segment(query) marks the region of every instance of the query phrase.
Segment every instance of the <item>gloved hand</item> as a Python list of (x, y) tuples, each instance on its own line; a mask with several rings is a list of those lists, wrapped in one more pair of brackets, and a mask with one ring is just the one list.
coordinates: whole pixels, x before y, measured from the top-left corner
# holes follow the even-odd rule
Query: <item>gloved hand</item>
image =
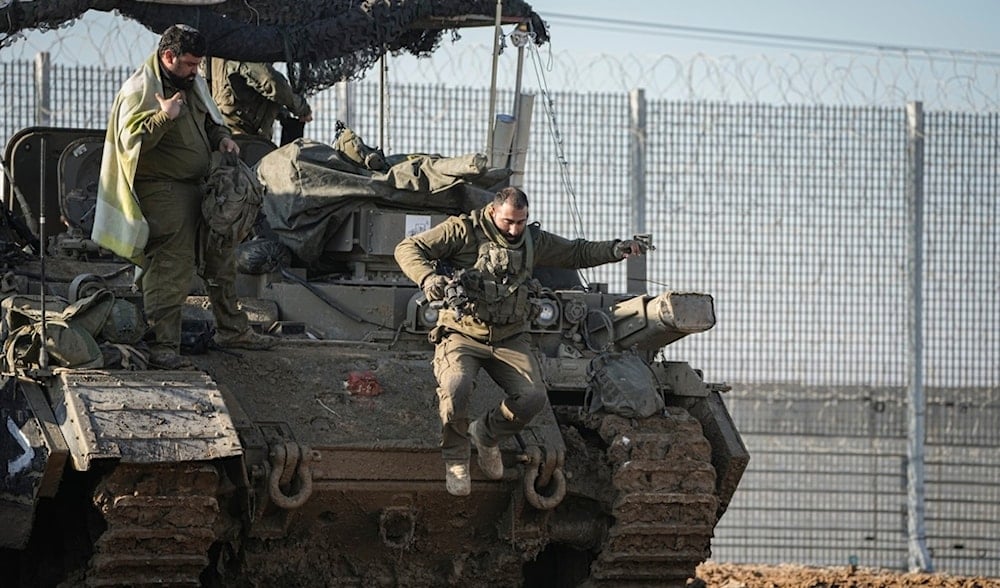
[(644, 255), (650, 248), (649, 243), (642, 240), (632, 239), (618, 241), (614, 246), (614, 253), (617, 258), (626, 258), (635, 255)]
[(232, 151), (229, 151), (222, 153), (222, 161), (223, 165), (233, 166), (234, 167), (239, 165), (240, 159), (238, 152)]
[(446, 295), (446, 289), (449, 283), (449, 277), (438, 274), (431, 274), (424, 279), (421, 287), (424, 294), (428, 301), (436, 301), (443, 300)]

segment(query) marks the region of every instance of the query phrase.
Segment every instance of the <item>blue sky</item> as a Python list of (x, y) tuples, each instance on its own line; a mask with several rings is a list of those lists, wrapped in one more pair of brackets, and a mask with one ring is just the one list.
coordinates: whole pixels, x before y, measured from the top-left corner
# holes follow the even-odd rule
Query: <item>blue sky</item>
[[(711, 86), (698, 79), (678, 83), (678, 78), (691, 75), (691, 62), (708, 66), (696, 71), (736, 70), (741, 76), (762, 78), (781, 70), (791, 55), (794, 59), (791, 75), (801, 78), (816, 69), (854, 68), (851, 75), (863, 79), (853, 86), (865, 96), (838, 96), (831, 101), (859, 103), (896, 102), (899, 95), (926, 97), (933, 106), (946, 104), (946, 97), (970, 93), (968, 87), (942, 84), (940, 80), (971, 79), (978, 95), (995, 96), (1000, 77), (1000, 2), (992, 0), (955, 0), (951, 2), (920, 0), (700, 0), (695, 2), (636, 0), (542, 0), (531, 4), (549, 24), (552, 42), (538, 53), (551, 66), (545, 83), (552, 89), (624, 91), (641, 86), (653, 95), (683, 97), (688, 88)], [(425, 66), (415, 79), (405, 79), (407, 61), (397, 65), (390, 75), (408, 81), (452, 82), (451, 64), (460, 62), (471, 86), (473, 76), (488, 81), (489, 54), (492, 38), (489, 28), (463, 32), (462, 49), (446, 48), (438, 53), (448, 66), (438, 70)], [(537, 87), (534, 71), (528, 66), (524, 84), (528, 88)], [(510, 87), (510, 64), (500, 76), (501, 87)], [(709, 99), (721, 98), (726, 89), (716, 88), (705, 91)], [(482, 47), (478, 52), (464, 50), (471, 44)], [(804, 62), (805, 75), (794, 70)], [(987, 65), (968, 68), (969, 61)], [(810, 43), (809, 38), (835, 43)], [(752, 97), (770, 98), (754, 91)], [(742, 99), (738, 94), (723, 98)]]
[[(758, 33), (802, 36), (896, 45), (971, 50), (999, 51), (1000, 43), (997, 26), (1000, 21), (1000, 3), (992, 0), (953, 0), (949, 2), (926, 0), (702, 0), (695, 2), (632, 0), (603, 1), (589, 0), (553, 0), (532, 3), (539, 14), (572, 14), (684, 26), (734, 30)], [(586, 50), (597, 47), (604, 52), (617, 52), (619, 47), (627, 52), (656, 53), (667, 51), (719, 51), (740, 52), (756, 50), (753, 46), (711, 43), (703, 39), (688, 39), (635, 32), (599, 31), (589, 27), (565, 27), (563, 18), (551, 17), (554, 49)]]
[[(715, 42), (696, 34), (694, 39), (682, 31), (643, 29), (622, 24), (573, 21), (559, 15), (569, 15), (672, 26), (709, 28), (753, 33), (800, 36), (915, 47), (927, 47), (1000, 53), (1000, 38), (995, 27), (1000, 21), (1000, 3), (993, 0), (836, 0), (701, 0), (694, 2), (635, 0), (539, 0), (531, 4), (550, 24), (553, 50), (605, 54), (646, 54), (703, 52), (718, 53), (743, 53), (773, 50), (766, 45)], [(155, 37), (137, 28), (123, 39), (108, 39), (101, 28), (107, 23), (121, 20), (98, 11), (90, 11), (82, 21), (70, 28), (42, 35), (33, 34), (28, 42), (3, 50), (4, 54), (30, 53), (48, 38), (71, 38), (62, 57), (69, 59), (94, 55), (94, 48), (105, 49), (97, 59), (131, 62), (134, 51), (144, 52)], [(466, 39), (489, 42), (489, 30), (480, 29), (463, 33)], [(0, 53), (0, 59), (10, 59)]]
[[(662, 73), (647, 66), (658, 59), (689, 60), (692, 56), (743, 59), (753, 56), (790, 55), (807, 56), (820, 54), (812, 44), (755, 35), (824, 39), (842, 42), (822, 49), (838, 55), (886, 55), (875, 47), (910, 48), (910, 55), (926, 55), (925, 48), (972, 52), (991, 63), (985, 73), (995, 77), (1000, 63), (1000, 2), (993, 0), (836, 0), (704, 0), (683, 2), (658, 0), (539, 0), (531, 4), (550, 25), (551, 44), (538, 53), (552, 68), (550, 87), (556, 89), (588, 83), (588, 90), (603, 88), (618, 90), (643, 84), (644, 78)], [(28, 39), (0, 51), (0, 60), (29, 59), (42, 49), (50, 52), (53, 62), (116, 65), (135, 65), (155, 47), (156, 36), (136, 24), (100, 11), (90, 11), (82, 20), (67, 28), (42, 34), (32, 33)], [(390, 80), (401, 82), (425, 81), (480, 86), (488, 85), (492, 31), (486, 27), (463, 31), (460, 43), (453, 45), (446, 41), (432, 63), (425, 60), (416, 65), (404, 58), (390, 64)], [(501, 86), (511, 87), (513, 60), (507, 59), (500, 76)], [(525, 87), (540, 83), (528, 68)], [(932, 52), (939, 59), (970, 55)], [(743, 35), (712, 34), (702, 29), (739, 33)], [(558, 69), (577, 69), (560, 79)], [(984, 93), (992, 94), (992, 85), (986, 84)]]

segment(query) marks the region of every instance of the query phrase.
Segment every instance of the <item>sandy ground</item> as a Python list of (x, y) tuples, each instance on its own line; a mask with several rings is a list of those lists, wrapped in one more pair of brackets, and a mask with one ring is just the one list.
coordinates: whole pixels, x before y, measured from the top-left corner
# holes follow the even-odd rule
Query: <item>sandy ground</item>
[(902, 573), (875, 569), (842, 567), (816, 568), (786, 564), (776, 565), (742, 565), (707, 562), (697, 568), (697, 579), (688, 582), (688, 588), (910, 588), (914, 587), (933, 588), (1000, 588), (1000, 578), (966, 577), (942, 574)]

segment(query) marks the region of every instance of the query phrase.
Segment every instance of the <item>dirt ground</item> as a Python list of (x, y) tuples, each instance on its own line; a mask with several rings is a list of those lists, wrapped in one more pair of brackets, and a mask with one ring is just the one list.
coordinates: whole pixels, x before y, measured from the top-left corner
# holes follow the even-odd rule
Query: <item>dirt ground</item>
[(915, 587), (930, 588), (1000, 588), (1000, 578), (966, 577), (942, 574), (902, 573), (878, 569), (841, 567), (817, 568), (786, 564), (774, 565), (741, 565), (706, 562), (697, 568), (697, 579), (688, 582), (688, 588), (911, 588)]

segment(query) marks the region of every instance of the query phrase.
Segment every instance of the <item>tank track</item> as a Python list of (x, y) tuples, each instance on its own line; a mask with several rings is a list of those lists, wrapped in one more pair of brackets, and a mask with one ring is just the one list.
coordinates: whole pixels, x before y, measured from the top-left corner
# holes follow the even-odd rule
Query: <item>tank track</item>
[(610, 501), (612, 521), (600, 552), (591, 565), (588, 585), (621, 587), (630, 586), (682, 587), (695, 575), (696, 567), (710, 556), (710, 542), (717, 519), (718, 499), (715, 492), (715, 471), (711, 463), (711, 446), (703, 434), (700, 423), (680, 407), (668, 407), (663, 415), (640, 420), (611, 415), (581, 415), (583, 425), (597, 432), (606, 445), (607, 464), (610, 468)]
[(219, 516), (219, 504), (216, 496), (219, 486), (219, 474), (215, 468), (203, 463), (171, 463), (167, 464), (126, 464), (117, 466), (98, 486), (94, 493), (94, 502), (103, 514), (108, 529), (96, 540), (86, 579), (86, 586), (188, 586), (201, 586), (200, 575), (209, 564), (208, 551), (215, 539), (215, 524)]

